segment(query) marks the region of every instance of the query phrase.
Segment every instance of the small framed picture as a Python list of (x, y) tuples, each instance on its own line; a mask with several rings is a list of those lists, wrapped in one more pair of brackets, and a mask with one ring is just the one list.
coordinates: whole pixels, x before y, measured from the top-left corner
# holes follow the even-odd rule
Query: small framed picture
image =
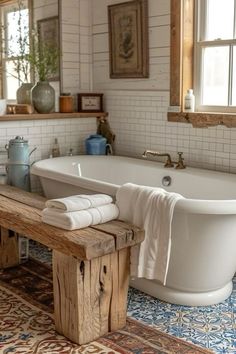
[(103, 112), (103, 94), (93, 93), (82, 93), (78, 94), (78, 112)]

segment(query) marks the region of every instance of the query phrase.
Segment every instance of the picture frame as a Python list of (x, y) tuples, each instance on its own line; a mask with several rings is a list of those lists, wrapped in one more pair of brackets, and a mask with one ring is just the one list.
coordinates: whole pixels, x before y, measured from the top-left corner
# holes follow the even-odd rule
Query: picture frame
[(145, 78), (149, 77), (149, 68), (148, 23), (148, 4), (147, 0), (136, 0), (132, 1), (126, 2), (108, 6), (109, 45), (110, 71), (110, 78)]
[(79, 93), (78, 96), (78, 112), (83, 112), (87, 113), (94, 112), (103, 112), (103, 94), (101, 93)]
[[(58, 16), (55, 16), (51, 17), (40, 20), (37, 21), (37, 27), (39, 42), (45, 43), (50, 46), (57, 48), (58, 47), (60, 42), (59, 31), (59, 20)], [(60, 79), (60, 59), (58, 59), (58, 68), (55, 74), (47, 79), (50, 81), (59, 81)]]

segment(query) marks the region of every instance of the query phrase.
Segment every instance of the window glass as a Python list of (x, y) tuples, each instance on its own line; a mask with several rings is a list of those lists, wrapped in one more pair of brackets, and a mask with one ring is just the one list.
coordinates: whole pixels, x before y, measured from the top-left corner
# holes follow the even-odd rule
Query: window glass
[(16, 92), (19, 86), (19, 80), (18, 82), (17, 72), (15, 71), (15, 67), (12, 61), (7, 61), (6, 64), (6, 70), (5, 89), (5, 95), (7, 99), (14, 99), (15, 101), (16, 96)]
[(7, 15), (7, 24), (8, 42), (7, 51), (8, 56), (18, 56), (23, 54), (27, 54), (29, 49), (28, 45), (29, 39), (28, 40), (29, 28), (29, 14), (28, 9), (22, 9), (19, 11), (9, 12)]
[(208, 47), (203, 49), (203, 56), (202, 63), (203, 67), (202, 74), (202, 105), (213, 105), (220, 106), (218, 105), (227, 106), (228, 104), (228, 91), (229, 69), (229, 46), (223, 46), (221, 47)]
[(236, 106), (236, 46), (234, 46), (233, 49), (233, 71), (232, 88), (232, 105), (235, 106)]
[(29, 82), (30, 76), (30, 64), (23, 59), (29, 52), (29, 15), (28, 0), (15, 0), (17, 1), (7, 3), (1, 7), (2, 35), (3, 35), (2, 42), (2, 65), (3, 87), (3, 96), (7, 99), (16, 99), (16, 92), (20, 85), (25, 82)]
[(233, 35), (234, 27), (234, 7), (235, 5), (234, 0), (207, 0), (207, 8), (204, 10), (207, 12), (207, 16), (206, 21), (207, 19), (206, 32), (205, 30), (206, 36), (205, 40), (226, 39), (232, 39), (234, 34)]

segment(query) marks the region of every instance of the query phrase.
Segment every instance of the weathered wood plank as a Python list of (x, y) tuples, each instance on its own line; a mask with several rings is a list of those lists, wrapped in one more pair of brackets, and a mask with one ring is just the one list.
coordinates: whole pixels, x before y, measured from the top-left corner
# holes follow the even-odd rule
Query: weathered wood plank
[(116, 245), (116, 250), (119, 250), (127, 247), (132, 246), (143, 241), (145, 236), (144, 231), (139, 229), (139, 228), (134, 225), (126, 223), (122, 221), (116, 220), (114, 220), (108, 223), (97, 225), (92, 226), (91, 228), (102, 231), (114, 236)]
[(82, 259), (90, 259), (104, 255), (126, 247), (134, 245), (141, 242), (144, 238), (144, 232), (135, 226), (116, 220), (112, 221), (108, 223), (73, 231), (68, 231), (46, 224), (41, 221), (41, 210), (44, 206), (45, 198), (7, 185), (6, 188), (0, 188), (0, 224), (7, 229), (11, 229), (19, 233), (35, 240), (51, 248), (67, 254), (71, 254)]
[(118, 254), (116, 251), (112, 256), (111, 266), (112, 268), (112, 278), (113, 276), (112, 283), (112, 293), (113, 295), (111, 301), (110, 324), (109, 322), (110, 331), (114, 331), (118, 329), (119, 327), (119, 313), (118, 315), (119, 307), (119, 279), (118, 268), (119, 270), (118, 263), (119, 265), (118, 258)]
[(56, 330), (71, 340), (79, 344), (84, 344), (92, 341), (107, 333), (108, 331), (120, 329), (125, 326), (126, 321), (127, 298), (129, 274), (129, 248), (88, 261), (82, 261), (74, 257), (65, 255), (57, 251), (53, 251), (53, 274), (54, 294), (55, 322)]
[(190, 0), (183, 0), (183, 21), (182, 26), (183, 30), (182, 37), (182, 107), (184, 107), (184, 97), (186, 94), (188, 89), (193, 88), (193, 60), (194, 38), (194, 0), (188, 1)]
[(98, 332), (99, 332), (97, 326), (93, 326), (93, 324), (99, 322), (94, 319), (93, 309), (91, 305), (91, 281), (92, 269), (91, 265), (93, 260), (89, 261), (83, 262), (84, 266), (82, 269), (80, 262), (80, 279), (78, 291), (79, 295), (79, 321), (82, 325), (79, 330), (77, 334), (77, 343), (84, 344), (90, 342), (94, 339), (99, 337)]
[(13, 231), (7, 229), (3, 227), (0, 227), (0, 268), (6, 268), (18, 265), (19, 263), (19, 258), (18, 239), (18, 235)]
[(193, 53), (194, 31), (194, 8), (195, 0), (171, 0), (171, 52), (170, 73), (171, 71), (170, 80), (170, 105), (183, 107), (184, 96), (186, 93), (187, 89), (192, 88), (193, 84)]
[(231, 113), (223, 113), (201, 112), (195, 112), (191, 113), (183, 112), (176, 113), (172, 112), (168, 112), (168, 121), (173, 122), (188, 123), (192, 123), (193, 127), (200, 128), (206, 128), (212, 126), (223, 125), (229, 128), (236, 127), (236, 115)]
[(170, 78), (170, 106), (180, 106), (182, 101), (182, 55), (181, 38), (182, 30), (181, 26), (182, 22), (181, 12), (182, 0), (171, 0), (171, 49), (170, 47), (171, 55), (170, 53), (171, 58), (170, 69), (171, 73)]
[(119, 327), (121, 328), (125, 326), (126, 325), (127, 309), (127, 299), (129, 282), (130, 268), (130, 248), (121, 249), (118, 253), (119, 256), (118, 261), (119, 287), (119, 312), (118, 310), (119, 318)]
[[(94, 259), (91, 262), (91, 289), (89, 286), (90, 305), (93, 309), (92, 313), (93, 317), (93, 324), (94, 328), (93, 329), (94, 335), (98, 338), (100, 335), (100, 296), (101, 292), (100, 275), (100, 270), (99, 272), (101, 265), (101, 257)], [(106, 256), (110, 258), (110, 255)], [(106, 334), (109, 331), (107, 330)]]
[[(110, 306), (112, 295), (113, 297), (112, 290), (112, 275), (111, 260), (112, 254), (110, 254), (100, 258), (101, 260), (99, 284), (100, 284), (100, 296), (99, 300), (100, 308), (100, 312), (99, 316), (100, 322), (100, 327), (99, 336), (101, 336), (105, 334), (110, 331), (109, 325), (110, 311)], [(94, 261), (93, 259), (92, 262)]]
[(8, 229), (14, 230), (16, 232), (26, 236), (47, 246), (58, 251), (76, 256), (82, 259), (90, 259), (104, 255), (115, 251), (115, 246), (114, 237), (103, 232), (89, 228), (72, 231), (67, 231), (46, 224), (41, 221), (41, 211), (35, 208), (10, 199), (0, 195), (0, 225)]
[(12, 186), (6, 185), (0, 185), (0, 195), (7, 197), (11, 199), (22, 203), (36, 208), (41, 210), (45, 208), (45, 203), (47, 199), (35, 193), (31, 193)]
[(125, 326), (126, 322), (127, 304), (127, 298), (129, 282), (130, 266), (130, 248), (125, 248), (115, 253), (112, 258), (112, 268), (113, 280), (112, 284), (113, 288), (111, 304), (110, 321), (110, 330), (113, 331), (117, 330)]
[[(55, 325), (57, 331), (80, 345), (93, 341), (111, 330), (121, 329), (126, 323), (127, 298), (129, 279), (130, 257), (130, 245), (139, 243), (144, 238), (144, 234), (139, 228), (117, 220), (103, 225), (72, 231), (66, 231), (41, 222), (41, 212), (40, 207), (42, 200), (36, 200), (37, 207), (33, 207), (35, 200), (25, 192), (17, 194), (15, 189), (11, 187), (1, 191), (7, 195), (0, 195), (0, 218), (1, 232), (0, 255), (0, 266), (4, 267), (13, 262), (8, 256), (14, 255), (13, 260), (17, 257), (18, 245), (16, 232), (27, 236), (53, 249), (53, 277), (55, 312)], [(8, 229), (13, 230), (14, 240), (10, 238)], [(30, 202), (30, 206), (25, 204)], [(4, 256), (7, 251), (7, 257)]]
[(61, 333), (75, 342), (81, 344), (87, 343), (95, 339), (108, 332), (109, 328), (109, 318), (111, 291), (111, 282), (112, 280), (110, 262), (110, 255), (103, 256), (89, 261), (82, 261), (73, 257), (67, 256), (54, 250), (53, 255), (54, 293), (55, 313), (55, 322), (57, 331)]
[(50, 113), (44, 113), (37, 114), (39, 113), (27, 114), (12, 114), (0, 115), (0, 121), (11, 121), (32, 120), (53, 119), (64, 119), (68, 118), (72, 119), (76, 118), (90, 118), (94, 117), (95, 118), (105, 117), (109, 114), (106, 112), (96, 112), (86, 113), (82, 112), (66, 113), (61, 113), (54, 112)]
[(78, 264), (77, 259), (73, 257), (69, 257), (57, 251), (53, 251), (53, 278), (54, 300), (54, 307), (55, 327), (58, 332), (63, 334), (68, 337), (72, 340), (76, 342), (78, 335), (78, 331), (82, 331), (83, 325), (79, 320), (78, 306), (81, 296), (84, 296), (82, 291), (79, 295), (78, 288), (80, 284), (81, 273)]

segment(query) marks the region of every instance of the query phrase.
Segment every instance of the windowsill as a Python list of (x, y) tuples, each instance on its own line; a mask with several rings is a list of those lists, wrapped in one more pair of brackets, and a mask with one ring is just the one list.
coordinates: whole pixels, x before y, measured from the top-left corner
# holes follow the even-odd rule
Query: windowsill
[(229, 128), (231, 128), (236, 127), (236, 113), (222, 113), (200, 112), (168, 112), (168, 121), (171, 122), (188, 123), (192, 124), (193, 127), (200, 128), (206, 128), (212, 126), (223, 125)]
[(76, 118), (91, 118), (93, 117), (98, 118), (105, 117), (109, 114), (106, 112), (88, 112), (90, 113), (84, 112), (65, 113), (61, 113), (53, 112), (54, 113), (42, 114), (37, 113), (29, 114), (8, 114), (0, 116), (0, 122), (3, 121), (14, 121), (31, 120), (52, 119), (57, 119)]

